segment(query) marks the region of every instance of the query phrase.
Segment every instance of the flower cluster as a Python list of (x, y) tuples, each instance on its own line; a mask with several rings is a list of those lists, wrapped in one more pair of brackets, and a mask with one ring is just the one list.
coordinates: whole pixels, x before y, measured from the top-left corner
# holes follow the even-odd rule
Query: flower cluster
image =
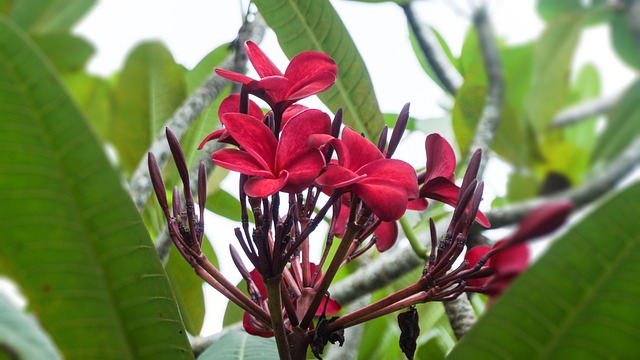
[[(198, 181), (199, 217), (189, 187), (189, 173), (176, 137), (167, 128), (167, 137), (184, 185), (186, 211), (182, 212), (179, 192), (175, 189), (171, 215), (159, 169), (153, 155), (149, 155), (150, 173), (157, 196), (168, 222), (172, 240), (180, 252), (202, 278), (245, 311), (243, 326), (249, 334), (276, 338), (280, 354), (301, 358), (310, 346), (318, 358), (327, 342), (343, 342), (342, 329), (422, 302), (450, 300), (468, 291), (497, 295), (526, 265), (527, 252), (522, 247), (523, 241), (556, 228), (570, 211), (570, 203), (535, 211), (515, 234), (492, 248), (478, 247), (467, 252), (466, 259), (454, 269), (454, 264), (464, 251), (467, 238), (474, 223), (489, 227), (489, 221), (479, 209), (484, 184), (476, 179), (481, 157), (478, 150), (471, 159), (459, 187), (454, 180), (456, 161), (453, 149), (441, 135), (431, 134), (425, 138), (426, 170), (420, 174), (408, 163), (392, 157), (404, 132), (409, 116), (408, 104), (403, 108), (388, 140), (388, 128), (383, 128), (375, 144), (352, 128), (342, 125), (343, 110), (337, 109), (333, 117), (320, 110), (303, 107), (297, 101), (329, 89), (337, 79), (337, 66), (329, 56), (318, 52), (304, 52), (293, 58), (283, 74), (252, 41), (245, 45), (248, 57), (260, 78), (254, 79), (242, 74), (216, 69), (219, 75), (242, 84), (241, 94), (231, 95), (222, 102), (218, 114), (223, 128), (213, 131), (201, 144), (214, 140), (230, 145), (211, 154), (214, 165), (240, 173), (239, 190), (242, 226), (234, 230), (240, 247), (254, 269), (248, 270), (235, 247), (231, 247), (232, 259), (247, 284), (249, 297), (226, 280), (201, 252), (206, 177), (202, 164)], [(446, 234), (439, 240), (431, 220), (431, 249), (422, 276), (415, 284), (360, 309), (340, 317), (326, 318), (341, 311), (340, 305), (328, 295), (327, 290), (340, 267), (375, 246), (380, 253), (390, 249), (398, 237), (398, 221), (407, 210), (424, 210), (429, 206), (428, 198), (455, 208)], [(321, 258), (315, 263), (310, 260), (310, 235), (328, 215), (330, 224)], [(264, 101), (269, 108), (264, 112), (251, 97)], [(335, 245), (334, 236), (341, 240)]]

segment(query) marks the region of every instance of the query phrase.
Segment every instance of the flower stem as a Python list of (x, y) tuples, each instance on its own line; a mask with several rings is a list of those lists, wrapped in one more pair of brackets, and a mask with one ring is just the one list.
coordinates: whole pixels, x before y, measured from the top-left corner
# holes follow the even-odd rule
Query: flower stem
[(281, 284), (281, 275), (277, 275), (271, 278), (265, 278), (264, 282), (267, 289), (268, 297), (268, 304), (271, 318), (271, 322), (275, 338), (280, 359), (291, 360), (291, 355), (289, 351), (289, 347), (287, 337), (282, 311)]
[(402, 216), (399, 220), (399, 222), (405, 235), (407, 238), (415, 254), (420, 258), (426, 260), (428, 255), (428, 249), (420, 243), (406, 217), (407, 216)]

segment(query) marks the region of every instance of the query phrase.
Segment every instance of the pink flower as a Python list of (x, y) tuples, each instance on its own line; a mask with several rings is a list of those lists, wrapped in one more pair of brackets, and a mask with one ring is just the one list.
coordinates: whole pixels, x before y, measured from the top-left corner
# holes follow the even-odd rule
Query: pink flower
[(259, 76), (260, 80), (253, 79), (243, 74), (237, 73), (222, 69), (215, 69), (217, 74), (230, 80), (239, 82), (245, 85), (245, 89), (250, 93), (262, 99), (275, 111), (281, 113), (290, 105), (296, 101), (319, 93), (327, 89), (335, 83), (337, 75), (337, 65), (329, 56), (323, 53), (311, 51), (301, 53), (294, 57), (283, 74), (255, 43), (247, 40), (245, 47), (249, 59)]
[(293, 193), (300, 192), (310, 186), (325, 165), (325, 160), (321, 151), (314, 147), (307, 146), (307, 139), (314, 134), (329, 134), (331, 127), (329, 116), (320, 110), (309, 109), (301, 112), (290, 119), (283, 128), (279, 141), (263, 121), (250, 115), (235, 113), (223, 113), (221, 120), (226, 129), (242, 149), (221, 149), (212, 154), (213, 162), (217, 165), (229, 170), (236, 171), (252, 177), (245, 184), (244, 189), (248, 196), (263, 198), (274, 194), (279, 191)]
[(317, 144), (330, 142), (334, 145), (340, 162), (327, 165), (327, 170), (316, 179), (316, 183), (328, 189), (342, 189), (352, 192), (362, 200), (381, 221), (391, 221), (399, 219), (404, 213), (410, 198), (416, 198), (418, 194), (417, 177), (414, 169), (404, 161), (392, 159), (386, 159), (377, 147), (348, 127), (345, 127), (342, 134), (342, 140), (329, 138), (325, 136), (312, 137), (311, 141)]

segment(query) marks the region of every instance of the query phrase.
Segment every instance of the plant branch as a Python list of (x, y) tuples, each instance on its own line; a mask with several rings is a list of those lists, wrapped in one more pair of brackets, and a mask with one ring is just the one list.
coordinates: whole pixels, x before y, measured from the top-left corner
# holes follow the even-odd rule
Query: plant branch
[(412, 7), (412, 2), (401, 5), (406, 17), (408, 23), (420, 49), (438, 81), (442, 86), (445, 91), (452, 95), (455, 95), (462, 82), (462, 78), (455, 68), (451, 65), (446, 56), (442, 50), (438, 40), (432, 31), (431, 27), (425, 24), (421, 24), (416, 17)]
[(470, 329), (476, 320), (475, 313), (466, 293), (465, 293), (450, 301), (444, 302), (444, 308), (452, 328), (457, 339), (460, 340)]
[(501, 118), (504, 94), (504, 79), (502, 66), (492, 27), (489, 21), (487, 11), (485, 7), (479, 7), (476, 11), (473, 17), (473, 22), (476, 30), (484, 64), (488, 78), (488, 88), (484, 107), (476, 128), (474, 137), (469, 147), (469, 153), (467, 158), (471, 158), (472, 154), (478, 149), (482, 149), (482, 159), (477, 177), (481, 179), (485, 168), (496, 131)]
[(637, 167), (640, 163), (640, 138), (636, 138), (615, 160), (602, 169), (597, 169), (591, 179), (580, 186), (554, 194), (553, 196), (543, 197), (520, 203), (509, 205), (486, 212), (485, 214), (491, 223), (492, 228), (498, 228), (513, 224), (519, 221), (534, 208), (543, 203), (563, 199), (568, 199), (572, 201), (576, 209), (589, 204), (608, 193)]
[[(225, 79), (213, 73), (198, 87), (190, 97), (186, 99), (167, 121), (147, 152), (151, 152), (156, 156), (160, 169), (164, 167), (170, 157), (170, 152), (168, 147), (164, 128), (170, 127), (178, 139), (182, 138), (189, 126), (222, 91), (229, 81)], [(235, 53), (226, 58), (220, 67), (231, 71), (245, 73), (247, 59), (243, 45), (246, 40), (250, 40), (259, 43), (262, 39), (266, 30), (266, 26), (262, 18), (256, 15), (254, 21), (243, 24), (238, 33), (239, 45)], [(129, 181), (130, 193), (138, 210), (142, 211), (146, 204), (152, 188), (145, 155)]]
[(553, 120), (550, 126), (551, 129), (556, 129), (571, 125), (604, 113), (616, 106), (622, 95), (622, 93), (611, 95), (579, 103), (579, 104), (567, 108), (558, 113)]

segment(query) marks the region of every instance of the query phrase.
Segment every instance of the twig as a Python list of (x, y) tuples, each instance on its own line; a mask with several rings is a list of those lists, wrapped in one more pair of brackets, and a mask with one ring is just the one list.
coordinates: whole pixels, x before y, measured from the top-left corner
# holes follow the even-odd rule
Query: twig
[(636, 138), (619, 157), (605, 168), (594, 172), (593, 178), (578, 187), (560, 192), (552, 196), (540, 198), (516, 204), (509, 205), (486, 212), (485, 214), (491, 223), (492, 228), (498, 228), (516, 223), (535, 207), (545, 202), (561, 199), (570, 199), (574, 204), (577, 209), (591, 203), (609, 192), (637, 167), (640, 163), (640, 138)]
[(556, 115), (550, 126), (551, 129), (556, 129), (571, 125), (604, 113), (616, 106), (623, 93), (621, 93), (583, 102), (565, 109)]
[[(191, 96), (184, 101), (162, 128), (162, 130), (153, 142), (149, 149), (156, 157), (160, 168), (164, 167), (170, 156), (164, 129), (169, 126), (178, 139), (182, 138), (188, 127), (221, 92), (229, 81), (212, 72), (211, 76), (197, 88)], [(246, 56), (243, 45), (246, 40), (250, 40), (259, 43), (262, 39), (266, 30), (266, 25), (260, 16), (256, 15), (254, 21), (243, 24), (238, 34), (239, 39), (237, 51), (225, 59), (220, 68), (238, 72), (245, 72), (246, 66)], [(145, 155), (133, 174), (129, 183), (130, 193), (138, 210), (143, 211), (152, 189)]]
[(431, 27), (425, 24), (419, 23), (412, 8), (412, 3), (410, 2), (401, 6), (404, 11), (407, 21), (426, 60), (438, 81), (449, 94), (455, 95), (462, 82), (461, 76), (450, 63), (442, 50), (438, 40), (433, 33)]
[(472, 18), (475, 26), (484, 63), (488, 78), (488, 89), (484, 107), (480, 118), (477, 125), (474, 137), (469, 147), (469, 152), (468, 159), (478, 149), (482, 149), (482, 160), (478, 174), (481, 179), (489, 156), (491, 146), (500, 120), (504, 95), (504, 83), (503, 70), (492, 27), (489, 21), (487, 11), (485, 7), (479, 7)]

